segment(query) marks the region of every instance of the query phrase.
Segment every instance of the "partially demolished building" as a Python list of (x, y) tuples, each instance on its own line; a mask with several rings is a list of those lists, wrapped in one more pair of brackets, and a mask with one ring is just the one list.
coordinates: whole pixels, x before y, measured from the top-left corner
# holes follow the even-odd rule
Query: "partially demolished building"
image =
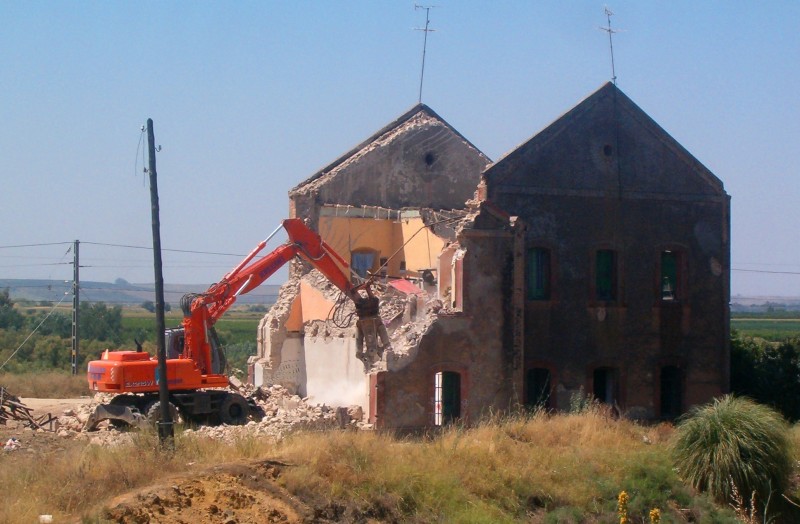
[(373, 275), (383, 291), (381, 315), (391, 337), (391, 348), (373, 358), (358, 359), (354, 330), (345, 326), (352, 310), (322, 276), (295, 261), (277, 302), (259, 326), (259, 352), (251, 364), (251, 379), (256, 385), (279, 383), (319, 403), (362, 406), (370, 423), (382, 428), (408, 428), (441, 425), (457, 419), (467, 423), (490, 411), (501, 411), (521, 405), (566, 409), (574, 395), (590, 395), (637, 419), (670, 419), (726, 391), (728, 383), (729, 199), (720, 181), (610, 82), (495, 164), (428, 107), (417, 106), (290, 192), (290, 216), (305, 218), (360, 276)]

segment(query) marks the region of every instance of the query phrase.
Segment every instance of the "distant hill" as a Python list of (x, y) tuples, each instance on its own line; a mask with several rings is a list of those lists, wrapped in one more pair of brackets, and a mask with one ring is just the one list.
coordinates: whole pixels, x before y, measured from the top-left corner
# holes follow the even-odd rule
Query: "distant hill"
[[(81, 301), (94, 302), (104, 302), (108, 304), (130, 305), (155, 300), (154, 284), (133, 284), (118, 278), (114, 283), (85, 281), (80, 282)], [(72, 295), (72, 281), (24, 279), (0, 279), (0, 289), (8, 288), (11, 300), (22, 300), (59, 302), (65, 294)], [(239, 297), (236, 303), (249, 305), (260, 304), (267, 305), (275, 302), (280, 285), (263, 285), (250, 293)], [(178, 306), (183, 295), (187, 293), (200, 293), (208, 289), (208, 285), (190, 284), (165, 284), (165, 301), (174, 306)], [(65, 302), (71, 301), (71, 297), (65, 299)]]
[(731, 312), (761, 313), (767, 313), (777, 311), (800, 311), (800, 297), (772, 296), (749, 296), (735, 295), (731, 297)]

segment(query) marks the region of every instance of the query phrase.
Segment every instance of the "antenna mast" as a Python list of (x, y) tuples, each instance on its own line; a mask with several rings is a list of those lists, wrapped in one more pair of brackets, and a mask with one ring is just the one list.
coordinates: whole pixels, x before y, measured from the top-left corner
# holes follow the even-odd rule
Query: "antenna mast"
[(612, 74), (612, 81), (615, 86), (616, 84), (617, 78), (615, 73), (615, 69), (613, 47), (612, 34), (619, 32), (611, 29), (611, 17), (613, 13), (608, 6), (605, 6), (604, 11), (607, 17), (607, 27), (600, 27), (600, 29), (608, 33), (609, 42), (611, 58)]
[(427, 36), (429, 32), (434, 32), (434, 29), (429, 29), (429, 13), (431, 8), (438, 7), (436, 6), (424, 6), (416, 4), (414, 6), (415, 10), (422, 9), (426, 9), (426, 21), (425, 28), (415, 28), (415, 30), (422, 31), (424, 32), (424, 39), (421, 72), (420, 79), (418, 103), (421, 103), (422, 97), (422, 91), (424, 75), (425, 62), (427, 42)]

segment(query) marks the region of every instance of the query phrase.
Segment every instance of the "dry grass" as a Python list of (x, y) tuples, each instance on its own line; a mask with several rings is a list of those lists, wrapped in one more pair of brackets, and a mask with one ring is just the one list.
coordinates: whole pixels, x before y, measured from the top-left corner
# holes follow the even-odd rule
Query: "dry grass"
[(39, 398), (76, 398), (90, 393), (84, 371), (74, 376), (67, 372), (51, 371), (42, 371), (20, 374), (4, 373), (0, 375), (0, 385), (5, 387), (13, 394), (20, 397)]
[(577, 415), (544, 415), (493, 420), (471, 429), (453, 427), (429, 437), (398, 438), (382, 433), (340, 432), (296, 434), (277, 446), (264, 439), (250, 438), (225, 443), (178, 434), (175, 453), (160, 452), (154, 434), (137, 435), (133, 444), (112, 449), (76, 446), (62, 453), (38, 458), (22, 454), (0, 455), (0, 522), (34, 522), (39, 513), (53, 513), (57, 522), (93, 515), (115, 496), (174, 474), (198, 470), (212, 464), (254, 459), (272, 459), (290, 464), (277, 479), (286, 489), (314, 508), (330, 510), (343, 521), (374, 520), (390, 522), (614, 522), (618, 492), (625, 490), (630, 496), (629, 511), (633, 522), (646, 522), (650, 509), (660, 507), (664, 522), (685, 521), (681, 514), (690, 511), (698, 522), (734, 522), (732, 510), (711, 505), (706, 498), (692, 496), (678, 481), (670, 465), (667, 442), (672, 431), (670, 426), (643, 427), (627, 421), (614, 420), (595, 410)]
[[(678, 518), (678, 509), (692, 504), (692, 498), (672, 472), (666, 442), (672, 430), (664, 426), (646, 428), (627, 421), (612, 420), (596, 409), (577, 415), (544, 415), (491, 421), (472, 429), (453, 428), (429, 441), (367, 434), (301, 435), (287, 441), (280, 455), (298, 466), (287, 470), (281, 478), (288, 490), (302, 497), (345, 509), (350, 519), (383, 515), (402, 522), (424, 522), (446, 520), (456, 522), (516, 522), (559, 511), (583, 515), (582, 519), (606, 519), (615, 514), (617, 493), (624, 488), (631, 494), (631, 514), (644, 519), (652, 507), (660, 507), (663, 513)], [(699, 514), (729, 515), (729, 511), (716, 509), (703, 500), (693, 510)]]
[(137, 488), (149, 485), (174, 474), (184, 473), (210, 465), (257, 458), (274, 452), (274, 445), (265, 440), (245, 439), (223, 444), (205, 439), (176, 435), (176, 449), (173, 453), (160, 450), (157, 436), (150, 432), (133, 434), (133, 443), (107, 448), (69, 440), (67, 447), (63, 452), (42, 455), (28, 454), (24, 452), (0, 453), (0, 522), (10, 524), (36, 522), (39, 514), (54, 514), (54, 522), (64, 522), (95, 513), (106, 503), (116, 496)]

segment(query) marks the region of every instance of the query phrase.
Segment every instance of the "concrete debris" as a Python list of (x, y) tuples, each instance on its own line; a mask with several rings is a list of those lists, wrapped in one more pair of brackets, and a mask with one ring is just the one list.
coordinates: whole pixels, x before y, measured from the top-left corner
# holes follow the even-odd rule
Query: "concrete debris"
[[(194, 429), (184, 429), (185, 434), (196, 435), (221, 440), (227, 440), (248, 437), (261, 437), (279, 440), (296, 430), (322, 430), (340, 428), (363, 429), (371, 429), (371, 425), (363, 423), (364, 412), (360, 406), (350, 406), (339, 408), (323, 405), (311, 405), (306, 398), (302, 398), (279, 385), (258, 388), (248, 384), (241, 384), (240, 394), (249, 395), (263, 411), (265, 415), (261, 421), (251, 421), (242, 426), (201, 426)], [(113, 396), (108, 394), (96, 394), (92, 401), (77, 408), (66, 410), (56, 421), (56, 435), (62, 438), (83, 440), (97, 446), (110, 447), (132, 442), (136, 433), (123, 428), (119, 429), (106, 422), (100, 424), (97, 431), (89, 432), (83, 431), (84, 424), (99, 404), (107, 404)], [(343, 413), (337, 419), (337, 411)]]
[[(315, 405), (308, 403), (308, 399), (299, 397), (280, 385), (257, 387), (253, 397), (266, 414), (261, 421), (251, 421), (243, 426), (207, 426), (186, 430), (186, 433), (193, 434), (220, 440), (227, 440), (248, 437), (262, 437), (280, 440), (291, 433), (300, 430), (325, 430), (338, 428), (368, 429), (372, 427), (363, 422), (363, 409), (359, 406), (336, 408), (324, 405)], [(340, 414), (344, 409), (344, 416)]]

